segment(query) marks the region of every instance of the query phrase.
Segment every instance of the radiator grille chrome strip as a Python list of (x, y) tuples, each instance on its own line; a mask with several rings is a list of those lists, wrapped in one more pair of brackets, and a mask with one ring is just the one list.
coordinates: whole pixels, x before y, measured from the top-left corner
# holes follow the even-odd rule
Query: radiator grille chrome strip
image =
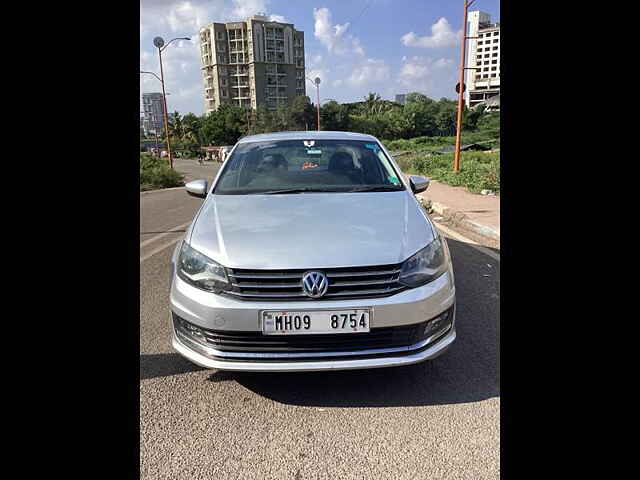
[[(317, 269), (325, 274), (329, 281), (329, 287), (327, 293), (321, 298), (314, 301), (320, 301), (324, 298), (336, 299), (340, 298), (379, 297), (389, 296), (407, 287), (399, 283), (400, 264), (365, 267), (357, 267), (321, 268)], [(306, 269), (284, 270), (280, 271), (268, 270), (228, 269), (228, 274), (231, 280), (232, 290), (224, 293), (243, 300), (260, 299), (276, 299), (280, 300), (293, 299), (305, 299), (312, 300), (303, 293), (301, 282), (304, 272), (314, 269)]]

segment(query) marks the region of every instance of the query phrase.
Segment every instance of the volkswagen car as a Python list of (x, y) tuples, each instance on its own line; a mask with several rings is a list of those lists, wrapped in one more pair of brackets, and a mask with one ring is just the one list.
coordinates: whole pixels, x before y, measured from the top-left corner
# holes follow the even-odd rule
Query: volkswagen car
[(177, 245), (172, 258), (170, 297), (170, 317), (173, 349), (194, 363), (207, 368), (247, 371), (311, 371), (401, 366), (432, 359), (443, 353), (456, 339), (454, 275), (446, 238), (440, 235), (414, 194), (424, 191), (430, 182), (425, 177), (404, 175), (385, 147), (374, 136), (345, 132), (302, 132), (265, 133), (240, 139), (210, 185), (203, 179), (186, 184), (187, 193), (204, 199), (183, 240)]

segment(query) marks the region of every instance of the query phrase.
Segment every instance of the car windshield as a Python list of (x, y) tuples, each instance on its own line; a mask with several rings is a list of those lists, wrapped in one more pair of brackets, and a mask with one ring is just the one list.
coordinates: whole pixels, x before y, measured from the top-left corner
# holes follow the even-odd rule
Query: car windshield
[(374, 141), (338, 140), (285, 140), (279, 141), (242, 143), (237, 146), (232, 155), (225, 163), (224, 169), (214, 190), (214, 194), (273, 194), (323, 192), (353, 192), (405, 190), (396, 172), (378, 143)]

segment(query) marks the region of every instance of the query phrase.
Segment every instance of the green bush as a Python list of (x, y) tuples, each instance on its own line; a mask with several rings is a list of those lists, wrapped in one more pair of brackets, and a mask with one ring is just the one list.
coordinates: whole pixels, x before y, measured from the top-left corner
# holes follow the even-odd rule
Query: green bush
[(170, 168), (166, 159), (163, 159), (146, 154), (140, 154), (140, 191), (176, 187), (184, 184), (182, 175), (175, 170)]
[(463, 186), (473, 193), (477, 193), (486, 188), (500, 194), (500, 157), (498, 152), (493, 153), (473, 152), (461, 152), (460, 170), (457, 174), (452, 171), (453, 154), (433, 155), (415, 154), (399, 157), (398, 162), (402, 170), (406, 173), (412, 173), (426, 176), (438, 181), (454, 186)]

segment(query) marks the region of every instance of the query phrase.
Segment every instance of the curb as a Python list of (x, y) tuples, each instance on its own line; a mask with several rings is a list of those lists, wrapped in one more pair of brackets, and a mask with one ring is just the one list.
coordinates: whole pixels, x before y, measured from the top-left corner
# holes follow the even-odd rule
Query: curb
[(471, 220), (463, 213), (455, 210), (441, 203), (433, 201), (426, 195), (418, 195), (420, 198), (431, 201), (431, 207), (433, 211), (447, 220), (451, 221), (452, 223), (486, 238), (500, 242), (500, 233), (494, 229)]
[(140, 195), (144, 195), (146, 194), (162, 192), (175, 190), (184, 189), (185, 187), (183, 186), (181, 187), (175, 187), (162, 189), (150, 190), (142, 191), (141, 190)]

